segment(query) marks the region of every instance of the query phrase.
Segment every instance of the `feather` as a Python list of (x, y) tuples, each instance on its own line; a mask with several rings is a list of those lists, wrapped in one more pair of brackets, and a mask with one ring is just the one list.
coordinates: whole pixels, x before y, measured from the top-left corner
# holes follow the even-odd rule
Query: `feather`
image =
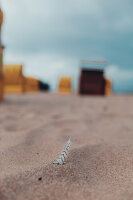
[(61, 153), (60, 157), (53, 162), (53, 164), (63, 165), (66, 158), (67, 158), (68, 152), (70, 148), (71, 144), (71, 142), (70, 137), (69, 139), (65, 145), (65, 146), (62, 152)]

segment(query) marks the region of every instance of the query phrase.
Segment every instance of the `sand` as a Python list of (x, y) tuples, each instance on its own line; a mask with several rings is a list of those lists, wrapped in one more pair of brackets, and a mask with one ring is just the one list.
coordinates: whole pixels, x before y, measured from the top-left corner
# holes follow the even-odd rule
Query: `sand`
[[(86, 199), (93, 200), (129, 200), (133, 199), (133, 96), (88, 97), (80, 97), (76, 95), (70, 96), (62, 96), (55, 94), (40, 94), (12, 95), (7, 95), (4, 102), (0, 106), (0, 200), (56, 200), (65, 199), (82, 200)], [(72, 145), (65, 165), (60, 166), (51, 164), (53, 160), (58, 157), (69, 136), (71, 136)]]

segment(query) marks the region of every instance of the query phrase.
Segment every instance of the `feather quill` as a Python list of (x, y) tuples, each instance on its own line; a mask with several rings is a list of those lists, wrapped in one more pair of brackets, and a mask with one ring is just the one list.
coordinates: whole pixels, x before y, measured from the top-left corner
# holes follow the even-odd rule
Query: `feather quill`
[(61, 153), (60, 157), (53, 162), (53, 164), (63, 165), (66, 158), (67, 158), (68, 152), (70, 148), (71, 144), (71, 142), (70, 137), (69, 139), (65, 145), (65, 146), (62, 152)]

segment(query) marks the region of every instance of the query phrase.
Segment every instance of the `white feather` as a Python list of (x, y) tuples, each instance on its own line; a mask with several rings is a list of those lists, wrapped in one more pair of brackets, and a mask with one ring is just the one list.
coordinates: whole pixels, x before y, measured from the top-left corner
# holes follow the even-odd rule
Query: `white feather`
[(62, 152), (61, 153), (60, 157), (53, 162), (53, 164), (63, 165), (66, 158), (67, 158), (68, 152), (70, 148), (71, 144), (71, 142), (70, 137), (69, 139), (65, 145), (65, 146)]

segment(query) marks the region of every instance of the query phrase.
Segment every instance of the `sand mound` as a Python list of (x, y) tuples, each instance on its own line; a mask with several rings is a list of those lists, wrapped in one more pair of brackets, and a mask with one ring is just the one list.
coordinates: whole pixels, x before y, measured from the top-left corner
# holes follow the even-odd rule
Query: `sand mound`
[(43, 199), (67, 199), (69, 198), (74, 199), (78, 198), (82, 199), (86, 199), (88, 197), (91, 199), (100, 199), (102, 196), (102, 199), (113, 199), (117, 194), (117, 199), (124, 199), (123, 196), (129, 189), (130, 192), (130, 187), (128, 187), (132, 184), (133, 176), (133, 146), (112, 146), (101, 144), (99, 145), (92, 145), (74, 149), (71, 152), (65, 165), (61, 166), (50, 164), (43, 168), (34, 169), (31, 171), (26, 171), (25, 173), (19, 174), (16, 176), (10, 176), (6, 178), (3, 182), (1, 186), (1, 200), (8, 199), (37, 199), (43, 196), (42, 200)]
[[(7, 96), (6, 100), (0, 107), (0, 112), (4, 114), (0, 116), (0, 200), (52, 200), (70, 199), (110, 200), (128, 200), (132, 199), (133, 193), (133, 136), (132, 132), (133, 128), (132, 118), (133, 114), (131, 109), (133, 106), (133, 97), (114, 97), (106, 98), (96, 97), (86, 97), (82, 98), (75, 96), (66, 96), (35, 94), (21, 96)], [(71, 150), (65, 165), (61, 166), (53, 165), (52, 162), (59, 154), (70, 135), (72, 142)]]

